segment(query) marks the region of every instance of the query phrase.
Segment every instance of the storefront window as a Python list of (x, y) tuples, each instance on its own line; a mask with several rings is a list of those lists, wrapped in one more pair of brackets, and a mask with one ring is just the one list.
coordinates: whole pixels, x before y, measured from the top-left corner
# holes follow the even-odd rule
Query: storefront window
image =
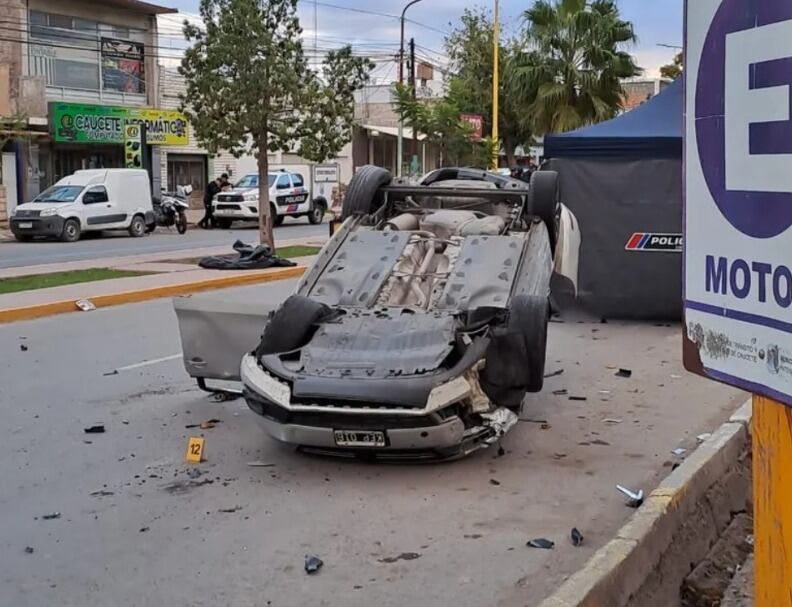
[(202, 155), (180, 155), (168, 154), (167, 167), (168, 182), (167, 187), (167, 191), (176, 192), (177, 186), (192, 185), (194, 193), (202, 193), (206, 187), (206, 176), (207, 172), (206, 157)]
[(79, 18), (36, 11), (30, 11), (30, 74), (44, 77), (46, 85), (67, 88), (90, 90), (105, 90), (141, 94), (145, 93), (144, 50), (145, 31), (119, 27)]

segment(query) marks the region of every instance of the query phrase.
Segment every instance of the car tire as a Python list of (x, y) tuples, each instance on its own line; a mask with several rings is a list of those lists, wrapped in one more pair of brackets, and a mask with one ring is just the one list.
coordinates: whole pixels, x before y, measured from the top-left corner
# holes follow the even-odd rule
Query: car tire
[(146, 227), (144, 218), (140, 215), (135, 215), (132, 219), (128, 229), (128, 232), (130, 236), (135, 238), (144, 236), (146, 232)]
[(233, 221), (227, 218), (215, 218), (214, 221), (216, 225), (219, 229), (227, 230), (231, 228)]
[(33, 239), (31, 235), (23, 234), (14, 234), (15, 238), (18, 242), (29, 242)]
[(284, 223), (285, 215), (278, 215), (276, 209), (273, 207), (271, 210), (273, 225), (276, 227), (280, 226)]
[(383, 197), (377, 190), (391, 182), (392, 176), (388, 170), (372, 165), (366, 165), (357, 169), (349, 183), (342, 205), (341, 216), (342, 221), (351, 216), (372, 214), (383, 204)]
[(292, 295), (273, 313), (265, 326), (261, 340), (256, 352), (257, 357), (270, 354), (277, 354), (292, 351), (304, 346), (312, 332), (312, 327), (333, 313), (328, 306), (300, 295)]
[(534, 216), (538, 216), (547, 226), (551, 248), (554, 252), (558, 236), (561, 209), (560, 202), (560, 183), (557, 171), (539, 170), (531, 174), (529, 195), (531, 212)]
[(81, 227), (79, 221), (73, 218), (67, 220), (64, 224), (62, 232), (59, 239), (64, 242), (75, 242), (79, 240), (81, 235)]
[(501, 327), (493, 330), (492, 340), (485, 356), (486, 364), (481, 376), (481, 385), (488, 397), (497, 404), (511, 408), (518, 407), (525, 392), (539, 392), (543, 386), (549, 313), (549, 298), (545, 296), (529, 295), (518, 295), (511, 302), (508, 321), (505, 327)]
[(315, 225), (320, 224), (324, 217), (327, 207), (327, 202), (325, 198), (321, 197), (317, 197), (312, 202), (312, 207), (308, 214), (308, 217), (310, 224)]

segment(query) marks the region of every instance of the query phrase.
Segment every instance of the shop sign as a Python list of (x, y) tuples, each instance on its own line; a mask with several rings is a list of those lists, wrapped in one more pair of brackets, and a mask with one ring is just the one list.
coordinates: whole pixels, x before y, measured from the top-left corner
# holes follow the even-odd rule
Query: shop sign
[(124, 128), (125, 164), (126, 168), (142, 168), (143, 164), (142, 159), (142, 155), (143, 139), (141, 126), (138, 124), (126, 124)]
[(460, 120), (470, 126), (472, 130), (470, 136), (471, 140), (476, 141), (482, 140), (483, 136), (483, 116), (476, 114), (460, 114)]
[(104, 90), (109, 90), (141, 94), (145, 93), (144, 54), (144, 44), (135, 42), (102, 37), (101, 42), (102, 76)]
[(53, 137), (56, 142), (124, 144), (124, 129), (127, 124), (144, 124), (146, 128), (146, 143), (154, 145), (187, 145), (189, 141), (187, 120), (184, 114), (178, 111), (147, 108), (136, 108), (63, 103), (53, 103), (50, 107), (50, 113)]
[(339, 164), (323, 164), (321, 165), (314, 165), (313, 169), (314, 173), (314, 183), (335, 183), (339, 181)]

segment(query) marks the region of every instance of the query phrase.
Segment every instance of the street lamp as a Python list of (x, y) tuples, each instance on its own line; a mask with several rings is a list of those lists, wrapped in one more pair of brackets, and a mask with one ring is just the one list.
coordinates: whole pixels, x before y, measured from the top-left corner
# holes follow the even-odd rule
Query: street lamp
[[(422, 0), (412, 0), (403, 8), (400, 19), (400, 26), (401, 30), (400, 39), (399, 64), (399, 85), (403, 84), (404, 45), (405, 14), (408, 8)], [(403, 116), (399, 114), (397, 145), (397, 176), (402, 177), (403, 151)]]

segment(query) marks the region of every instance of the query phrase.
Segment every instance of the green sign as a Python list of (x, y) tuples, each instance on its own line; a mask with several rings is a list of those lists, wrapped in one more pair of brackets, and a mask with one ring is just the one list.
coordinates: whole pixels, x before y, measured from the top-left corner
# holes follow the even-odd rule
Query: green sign
[(125, 127), (125, 164), (127, 168), (142, 168), (143, 164), (142, 159), (142, 130), (139, 124), (127, 124)]
[(49, 107), (54, 140), (58, 142), (95, 143), (124, 144), (125, 125), (146, 124), (146, 143), (156, 145), (188, 145), (188, 121), (182, 112), (147, 108), (136, 108), (63, 103), (52, 103)]

